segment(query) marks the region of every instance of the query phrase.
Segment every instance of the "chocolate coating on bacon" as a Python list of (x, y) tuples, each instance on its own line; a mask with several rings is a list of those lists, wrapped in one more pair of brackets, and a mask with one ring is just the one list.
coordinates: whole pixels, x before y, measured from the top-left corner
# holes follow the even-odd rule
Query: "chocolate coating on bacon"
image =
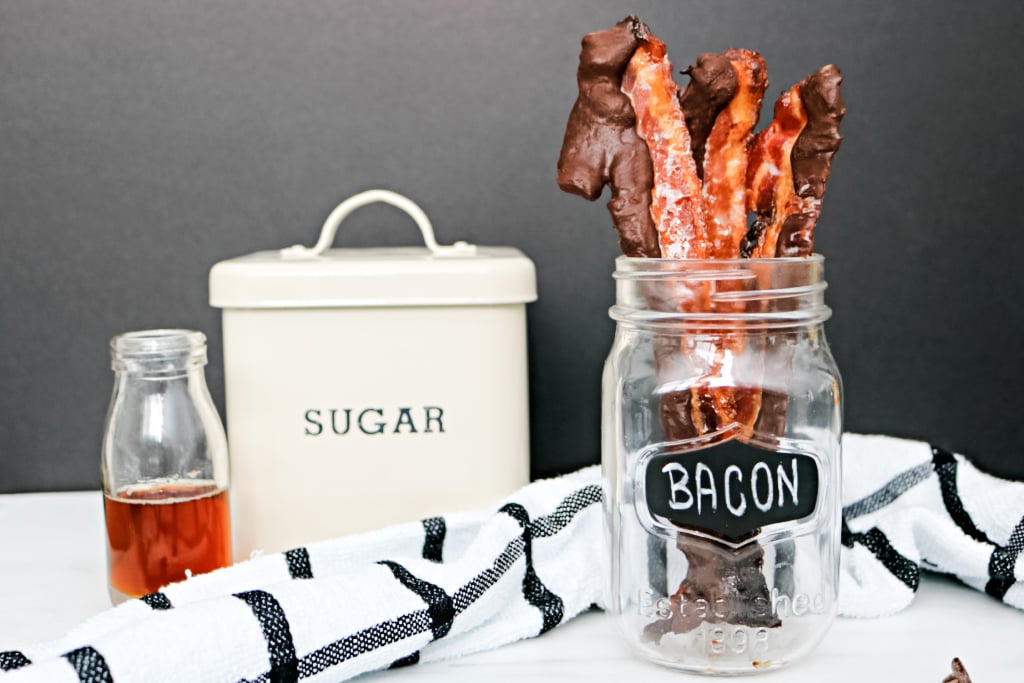
[(841, 121), (846, 111), (840, 88), (842, 81), (841, 73), (836, 65), (826, 65), (808, 78), (799, 88), (809, 121), (794, 146), (792, 158), (795, 185), (800, 196), (822, 198), (829, 175), (831, 162), (842, 141), (839, 129)]
[(804, 206), (803, 211), (788, 217), (780, 230), (776, 247), (776, 256), (807, 256), (813, 251), (813, 231), (821, 210), (821, 202), (829, 175), (831, 162), (842, 141), (838, 128), (846, 111), (840, 88), (842, 77), (836, 65), (825, 65), (800, 85), (800, 93), (807, 116), (807, 123), (794, 145), (792, 153), (792, 168), (795, 191)]
[[(772, 608), (772, 601), (763, 572), (764, 548), (756, 543), (730, 549), (711, 541), (680, 533), (676, 541), (678, 549), (684, 552), (688, 562), (687, 576), (670, 598), (669, 617), (648, 624), (643, 631), (647, 640), (657, 642), (668, 633), (687, 633), (704, 624), (721, 623), (746, 626), (752, 628), (778, 628), (782, 623)], [(703, 603), (714, 607), (704, 610), (694, 607)]]
[(703, 179), (703, 166), (707, 139), (719, 114), (735, 95), (737, 87), (736, 73), (729, 58), (715, 53), (706, 53), (699, 56), (696, 63), (682, 72), (690, 76), (690, 80), (686, 87), (679, 93), (679, 101), (690, 136), (694, 159), (696, 164), (698, 176)]
[(592, 201), (598, 198), (607, 184), (611, 186), (611, 200), (608, 205), (623, 254), (634, 257), (659, 257), (660, 253), (657, 234), (650, 212), (651, 194), (654, 178), (647, 146), (634, 129), (636, 121), (631, 104), (621, 90), (622, 77), (638, 43), (639, 19), (628, 17), (612, 28), (587, 34), (583, 39), (577, 76), (579, 94), (569, 117), (558, 164), (558, 184), (561, 189)]

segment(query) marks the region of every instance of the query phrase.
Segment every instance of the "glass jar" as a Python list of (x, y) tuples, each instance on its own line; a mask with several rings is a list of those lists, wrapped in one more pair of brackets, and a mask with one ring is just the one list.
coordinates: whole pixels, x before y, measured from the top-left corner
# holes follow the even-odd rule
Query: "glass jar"
[(609, 607), (631, 647), (644, 658), (675, 668), (708, 674), (733, 674), (780, 668), (810, 651), (822, 639), (836, 612), (841, 515), (840, 500), (841, 382), (822, 328), (831, 311), (824, 305), (823, 257), (691, 261), (619, 258), (616, 263), (617, 301), (610, 314), (617, 322), (615, 341), (605, 367), (603, 383), (603, 470), (608, 488), (605, 513), (612, 555)]
[(112, 339), (110, 345), (115, 380), (102, 449), (101, 465), (105, 505), (110, 596), (115, 604), (128, 598), (146, 595), (169, 583), (231, 564), (230, 514), (228, 501), (229, 467), (225, 433), (205, 382), (204, 370), (207, 360), (205, 334), (187, 330), (153, 330), (126, 333)]

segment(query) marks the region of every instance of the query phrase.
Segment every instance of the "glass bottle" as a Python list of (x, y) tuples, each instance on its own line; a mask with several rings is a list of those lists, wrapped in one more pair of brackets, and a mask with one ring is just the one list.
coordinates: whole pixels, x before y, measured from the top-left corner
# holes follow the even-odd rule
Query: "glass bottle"
[(603, 378), (603, 470), (607, 487), (605, 517), (612, 555), (609, 607), (631, 647), (644, 658), (675, 668), (708, 674), (734, 674), (780, 668), (810, 651), (823, 637), (835, 615), (840, 541), (841, 381), (822, 329), (831, 311), (824, 305), (823, 261), (822, 257), (717, 260), (617, 259), (617, 303), (610, 311), (618, 326)]
[(151, 330), (126, 333), (113, 338), (110, 344), (115, 381), (103, 442), (101, 467), (105, 502), (110, 597), (114, 603), (148, 594), (169, 583), (222, 567), (231, 563), (230, 511), (228, 502), (229, 466), (225, 433), (205, 382), (206, 338), (201, 332), (185, 330)]

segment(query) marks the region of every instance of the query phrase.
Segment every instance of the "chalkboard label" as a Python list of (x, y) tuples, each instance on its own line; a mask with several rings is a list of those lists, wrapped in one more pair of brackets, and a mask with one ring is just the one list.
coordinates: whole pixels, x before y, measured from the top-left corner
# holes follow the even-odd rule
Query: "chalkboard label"
[(805, 454), (768, 451), (734, 440), (699, 450), (654, 453), (642, 464), (647, 512), (662, 527), (694, 529), (734, 542), (746, 538), (762, 527), (803, 519), (815, 512), (819, 486), (819, 474), (816, 459)]

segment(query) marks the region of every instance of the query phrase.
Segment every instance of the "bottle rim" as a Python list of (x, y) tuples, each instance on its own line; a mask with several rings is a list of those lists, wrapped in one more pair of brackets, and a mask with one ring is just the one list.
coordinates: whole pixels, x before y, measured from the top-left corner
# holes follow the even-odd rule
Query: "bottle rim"
[(113, 337), (110, 342), (112, 360), (153, 360), (161, 358), (176, 358), (204, 354), (206, 349), (206, 336), (202, 332), (186, 329), (154, 329), (126, 332)]

